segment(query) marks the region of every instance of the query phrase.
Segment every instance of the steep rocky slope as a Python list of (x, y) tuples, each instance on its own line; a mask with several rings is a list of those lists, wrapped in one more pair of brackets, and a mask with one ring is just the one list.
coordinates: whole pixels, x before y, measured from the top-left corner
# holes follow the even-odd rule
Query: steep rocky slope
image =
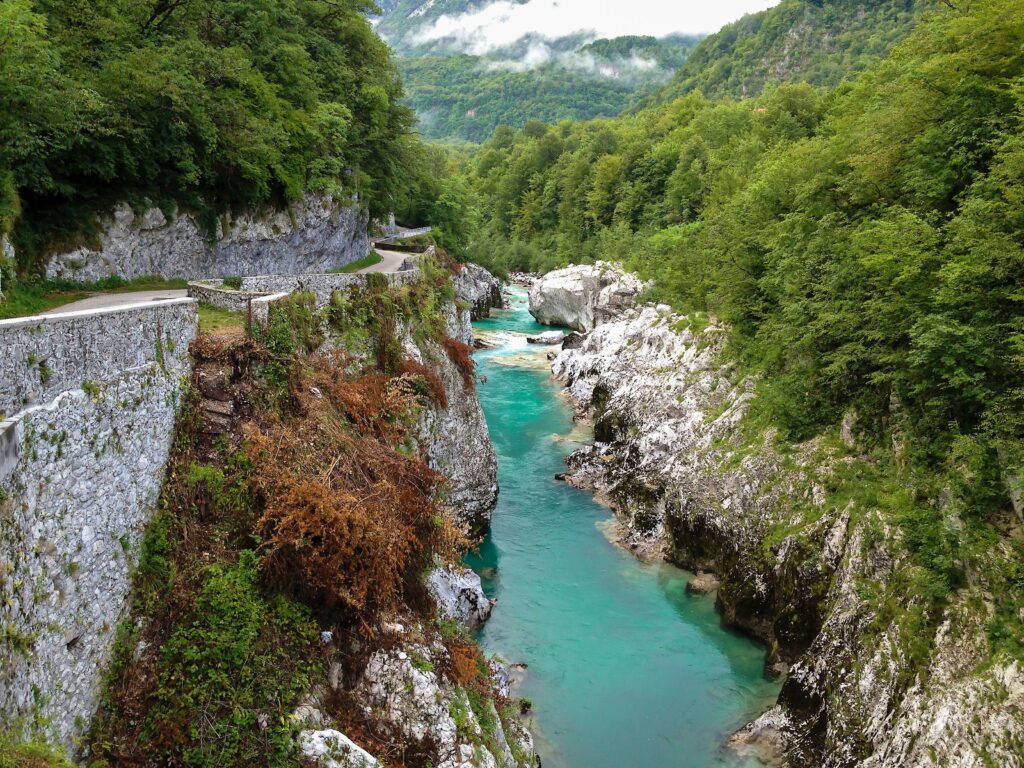
[[(928, 608), (911, 592), (893, 604), (883, 588), (910, 566), (901, 536), (879, 500), (837, 493), (840, 478), (871, 470), (872, 460), (860, 453), (852, 414), (839, 433), (794, 446), (776, 446), (771, 432), (753, 425), (748, 414), (756, 383), (740, 375), (723, 356), (724, 330), (713, 324), (699, 329), (662, 306), (627, 309), (560, 352), (552, 367), (579, 412), (595, 419), (595, 444), (570, 456), (568, 482), (594, 490), (611, 503), (622, 521), (622, 542), (643, 556), (662, 556), (691, 570), (714, 572), (721, 581), (717, 599), (727, 622), (767, 642), (769, 671), (788, 673), (778, 707), (736, 737), (737, 742), (781, 746), (791, 766), (886, 766), (1021, 766), (1024, 752), (1024, 671), (1010, 655), (993, 653), (985, 629), (990, 617), (984, 572), (977, 573), (936, 617), (921, 621)], [(1013, 543), (1004, 539), (993, 543), (988, 567), (999, 570)], [(569, 299), (560, 291), (553, 298), (577, 312), (592, 301), (583, 292)], [(543, 302), (543, 280), (530, 298)]]
[(446, 269), (425, 258), (414, 280), (370, 276), (322, 305), (313, 293), (300, 292), (274, 302), (265, 327), (252, 334), (201, 335), (192, 349), (196, 367), (157, 514), (142, 545), (131, 617), (122, 624), (101, 709), (88, 740), (90, 757), (114, 764), (219, 766), (245, 764), (254, 759), (277, 765), (529, 768), (536, 762), (531, 737), (521, 724), (506, 671), (484, 657), (470, 634), (493, 610), (476, 576), (455, 566), (467, 538), (486, 530), (497, 491), (494, 455), (475, 393), (467, 337), (471, 298), (459, 301)]

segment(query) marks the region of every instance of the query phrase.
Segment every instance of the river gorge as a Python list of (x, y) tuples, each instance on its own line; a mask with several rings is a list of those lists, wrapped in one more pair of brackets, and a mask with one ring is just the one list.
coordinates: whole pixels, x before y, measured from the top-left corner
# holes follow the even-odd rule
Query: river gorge
[(572, 411), (551, 375), (545, 347), (526, 344), (526, 335), (548, 330), (530, 317), (524, 289), (511, 288), (511, 307), (475, 324), (476, 333), (494, 347), (478, 352), (479, 395), (498, 457), (501, 492), (490, 535), (469, 563), (482, 574), (487, 592), (498, 602), (480, 637), (485, 648), (512, 663), (527, 664), (518, 694), (533, 703), (535, 732), (545, 768), (616, 768), (629, 765), (663, 768), (759, 765), (752, 756), (739, 756), (724, 745), (729, 735), (773, 703), (780, 686), (764, 677), (764, 649), (723, 628), (712, 597), (686, 594), (688, 573), (661, 562), (646, 564), (610, 542), (604, 532), (613, 515), (589, 494), (556, 480), (566, 454), (593, 435), (573, 421)]

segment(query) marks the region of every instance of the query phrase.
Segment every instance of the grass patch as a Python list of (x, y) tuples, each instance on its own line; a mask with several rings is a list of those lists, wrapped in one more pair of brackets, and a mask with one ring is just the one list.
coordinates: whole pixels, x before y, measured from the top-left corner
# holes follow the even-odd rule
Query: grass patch
[(347, 274), (354, 273), (362, 269), (370, 267), (383, 262), (383, 256), (375, 250), (365, 257), (347, 265), (328, 270), (328, 274)]
[(0, 768), (72, 768), (72, 764), (57, 750), (47, 745), (36, 742), (22, 743), (15, 741), (8, 736), (0, 734)]
[(241, 313), (219, 308), (208, 304), (200, 303), (198, 307), (199, 323), (200, 331), (208, 333), (220, 333), (232, 331), (245, 331), (245, 316)]

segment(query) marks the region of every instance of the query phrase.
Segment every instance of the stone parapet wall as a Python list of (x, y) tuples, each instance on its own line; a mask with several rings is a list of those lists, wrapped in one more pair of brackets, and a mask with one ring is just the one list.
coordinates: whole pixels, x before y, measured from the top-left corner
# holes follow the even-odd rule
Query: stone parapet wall
[[(342, 291), (357, 286), (365, 286), (369, 278), (368, 274), (337, 274), (272, 275), (245, 277), (239, 290), (224, 289), (222, 280), (193, 281), (188, 284), (188, 295), (199, 302), (231, 311), (249, 312), (251, 302), (254, 322), (265, 322), (269, 304), (297, 291), (307, 291), (313, 293), (319, 307), (328, 305), (335, 291)], [(399, 272), (381, 273), (393, 286), (414, 282), (418, 274), (414, 262), (406, 261)]]
[[(174, 433), (175, 421), (190, 375), (189, 346), (197, 332), (195, 302), (181, 300), (0, 323), (0, 395), (10, 417), (0, 422), (0, 722), (15, 730), (32, 731), (73, 751), (75, 740), (84, 734), (94, 713), (119, 622), (127, 610), (131, 571), (137, 562), (143, 533), (155, 510)], [(39, 361), (49, 361), (50, 373), (41, 382)]]
[(138, 214), (125, 204), (120, 205), (100, 225), (100, 234), (95, 241), (52, 257), (47, 265), (46, 276), (89, 283), (114, 275), (127, 279), (145, 276), (192, 279), (226, 276), (325, 272), (365, 257), (372, 250), (367, 231), (368, 214), (356, 200), (311, 196), (282, 210), (222, 217), (213, 234), (200, 224), (195, 215), (184, 212), (170, 218), (157, 207)]
[[(318, 306), (325, 306), (329, 303), (334, 292), (348, 289), (354, 286), (366, 285), (369, 275), (365, 274), (308, 274), (302, 275), (263, 276), (243, 278), (242, 291), (247, 292), (270, 294), (306, 291), (313, 293), (316, 297)], [(390, 273), (380, 273), (393, 285), (407, 284), (415, 281), (419, 274), (417, 270), (407, 270)]]

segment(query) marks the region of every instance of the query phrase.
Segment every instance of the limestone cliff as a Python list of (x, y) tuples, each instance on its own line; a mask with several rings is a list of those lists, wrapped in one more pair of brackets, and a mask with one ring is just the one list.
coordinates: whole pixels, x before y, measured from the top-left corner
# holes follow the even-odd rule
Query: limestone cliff
[[(645, 556), (662, 556), (688, 569), (714, 572), (722, 579), (717, 599), (727, 621), (768, 643), (768, 667), (788, 674), (777, 708), (737, 736), (737, 741), (781, 744), (790, 766), (896, 768), (906, 766), (1020, 766), (1024, 752), (1024, 671), (1006, 656), (989, 660), (984, 579), (980, 575), (953, 598), (937, 624), (916, 637), (902, 617), (917, 609), (910, 594), (891, 620), (880, 616), (872, 585), (883, 585), (908, 564), (900, 538), (877, 508), (835, 498), (829, 493), (830, 479), (845, 466), (862, 460), (853, 441), (823, 438), (795, 447), (785, 456), (774, 447), (771, 433), (748, 437), (744, 421), (755, 383), (738, 375), (723, 356), (724, 329), (713, 324), (699, 331), (664, 307), (628, 309), (558, 355), (552, 366), (579, 412), (595, 418), (595, 444), (570, 456), (568, 481), (605, 496), (625, 523), (623, 543)], [(992, 546), (990, 566), (998, 569), (1008, 541)], [(567, 303), (561, 287), (556, 300)]]
[[(446, 476), (450, 481), (451, 491), (447, 501), (457, 510), (461, 521), (475, 538), (485, 535), (489, 529), (491, 516), (498, 498), (497, 461), (482, 409), (473, 388), (466, 383), (461, 372), (446, 353), (434, 343), (418, 343), (407, 333), (404, 343), (407, 355), (418, 362), (429, 364), (439, 375), (446, 391), (447, 404), (425, 408), (421, 414), (420, 431), (431, 466)], [(465, 344), (472, 343), (473, 335), (468, 312), (450, 304), (445, 308), (449, 335)]]
[(89, 282), (112, 276), (130, 279), (145, 276), (191, 279), (242, 275), (320, 273), (365, 257), (371, 248), (367, 232), (367, 213), (357, 202), (311, 195), (283, 210), (222, 216), (212, 234), (191, 214), (183, 211), (169, 218), (159, 207), (137, 213), (122, 203), (102, 222), (96, 240), (51, 257), (46, 267), (47, 277)]
[(465, 264), (453, 277), (453, 283), (459, 300), (468, 305), (472, 320), (476, 320), (489, 317), (491, 309), (500, 309), (503, 305), (503, 300), (501, 292), (501, 281), (485, 269), (474, 264)]

